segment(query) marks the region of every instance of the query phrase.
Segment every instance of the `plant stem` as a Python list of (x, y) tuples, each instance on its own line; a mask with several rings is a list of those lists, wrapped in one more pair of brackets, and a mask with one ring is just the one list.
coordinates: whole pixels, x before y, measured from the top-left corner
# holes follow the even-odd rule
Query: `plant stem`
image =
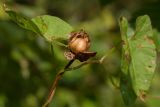
[(88, 64), (99, 63), (100, 63), (99, 60), (90, 60), (92, 61), (87, 61), (83, 62), (80, 64), (76, 66), (71, 68), (67, 68), (66, 71), (70, 71), (75, 70), (82, 67), (83, 66)]
[(74, 62), (75, 59), (74, 59), (70, 61), (69, 62), (65, 67), (64, 69), (66, 72), (66, 69), (68, 69), (70, 65)]
[(95, 63), (99, 64), (103, 63), (104, 60), (115, 51), (116, 47), (112, 47), (108, 52), (107, 50), (107, 53), (98, 60), (91, 60), (83, 62), (81, 64), (74, 67), (71, 67), (70, 69), (70, 65), (75, 61), (73, 60), (69, 61), (69, 63), (63, 68), (65, 69), (60, 70), (56, 76), (55, 80), (53, 82), (49, 95), (46, 102), (45, 103), (42, 107), (48, 107), (48, 106), (52, 99), (54, 95), (58, 81), (60, 80), (65, 72), (66, 71), (70, 71), (75, 70), (84, 66), (84, 65), (91, 64), (97, 64)]
[(73, 60), (69, 61), (69, 62), (65, 67), (65, 68), (59, 71), (56, 76), (55, 80), (54, 80), (50, 91), (48, 96), (47, 100), (42, 107), (48, 107), (48, 106), (52, 99), (55, 93), (55, 92), (58, 82), (62, 77), (66, 70), (67, 69), (68, 69), (70, 65), (75, 61)]
[(110, 54), (114, 52), (116, 48), (114, 47), (113, 47), (108, 51), (107, 52), (107, 53), (98, 60), (91, 60), (83, 62), (80, 64), (74, 67), (70, 68), (69, 67), (65, 70), (68, 71), (70, 71), (75, 70), (82, 67), (83, 66), (89, 64), (97, 64), (95, 63), (99, 64), (103, 63), (104, 60), (110, 55), (112, 55)]

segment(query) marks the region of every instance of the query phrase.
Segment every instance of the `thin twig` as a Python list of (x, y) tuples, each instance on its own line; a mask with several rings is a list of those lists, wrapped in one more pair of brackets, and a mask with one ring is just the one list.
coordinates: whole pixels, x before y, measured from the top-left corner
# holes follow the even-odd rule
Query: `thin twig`
[(69, 68), (71, 67), (70, 66), (74, 61), (75, 60), (71, 60), (65, 67), (65, 68), (60, 71), (56, 76), (55, 80), (53, 82), (51, 90), (46, 102), (45, 103), (42, 107), (48, 107), (48, 106), (52, 99), (54, 95), (58, 81), (62, 78), (63, 74), (67, 71), (70, 71), (75, 70), (84, 66), (88, 64), (97, 64), (95, 63), (99, 64), (103, 63), (104, 60), (110, 55), (111, 55), (111, 53), (115, 51), (116, 48), (114, 47), (112, 48), (108, 51), (107, 52), (107, 53), (98, 60), (91, 60), (83, 62), (81, 64), (74, 67)]
[(52, 99), (55, 93), (55, 92), (58, 82), (62, 77), (66, 70), (74, 61), (75, 60), (73, 60), (69, 61), (69, 62), (65, 67), (64, 69), (60, 70), (56, 76), (54, 81), (53, 82), (51, 89), (46, 102), (45, 103), (42, 107), (48, 107), (48, 106)]
[(67, 68), (66, 71), (70, 71), (75, 70), (82, 67), (83, 66), (88, 64), (99, 63), (100, 63), (99, 60), (90, 60), (92, 61), (87, 61), (83, 62), (80, 64), (76, 66), (71, 68)]
[(65, 67), (64, 70), (67, 71), (66, 69), (68, 69), (72, 63), (73, 63), (75, 59), (74, 59), (70, 61), (69, 62)]
[(99, 61), (101, 62), (99, 63), (103, 63), (103, 62), (107, 56), (108, 57), (110, 54), (111, 56), (111, 52), (112, 53), (115, 51), (116, 47), (112, 47), (105, 55), (101, 57)]
[(63, 70), (61, 70), (56, 76), (56, 78), (53, 82), (51, 89), (51, 90), (48, 97), (46, 102), (45, 103), (42, 107), (48, 107), (48, 106), (52, 99), (54, 95), (58, 81), (60, 80), (65, 71)]

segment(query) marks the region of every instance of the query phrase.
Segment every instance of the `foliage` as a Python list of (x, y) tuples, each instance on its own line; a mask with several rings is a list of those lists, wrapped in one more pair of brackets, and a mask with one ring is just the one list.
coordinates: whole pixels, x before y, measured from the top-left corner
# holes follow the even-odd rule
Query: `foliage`
[[(90, 15), (87, 20), (83, 20), (84, 15), (80, 14), (72, 17), (65, 15), (60, 19), (58, 14), (54, 16), (50, 15), (36, 15), (32, 18), (26, 17), (25, 13), (29, 12), (33, 14), (27, 7), (15, 7), (23, 9), (17, 12), (5, 8), (5, 10), (12, 20), (17, 23), (20, 27), (10, 21), (1, 21), (0, 24), (1, 31), (0, 36), (0, 50), (2, 50), (0, 54), (0, 74), (1, 80), (5, 82), (0, 83), (4, 88), (0, 89), (0, 106), (5, 107), (13, 106), (14, 107), (20, 106), (25, 107), (27, 106), (32, 107), (40, 107), (44, 102), (50, 86), (55, 74), (67, 64), (67, 62), (63, 55), (64, 51), (66, 48), (66, 42), (69, 33), (78, 28), (81, 28), (88, 31), (92, 42), (92, 50), (96, 50), (98, 53), (97, 57), (81, 63), (76, 60), (71, 67), (65, 71), (72, 71), (66, 73), (60, 81), (53, 101), (50, 105), (50, 107), (54, 107), (58, 106), (63, 107), (67, 106), (72, 107), (99, 107), (97, 106), (106, 107), (106, 106), (113, 107), (123, 107), (124, 105), (121, 100), (121, 95), (126, 106), (147, 107), (157, 106), (159, 103), (147, 96), (155, 92), (158, 93), (160, 92), (155, 90), (159, 88), (157, 84), (159, 77), (152, 78), (155, 74), (155, 68), (159, 69), (157, 54), (159, 51), (159, 34), (158, 30), (152, 30), (151, 20), (148, 15), (139, 16), (136, 20), (135, 31), (133, 29), (132, 24), (128, 24), (127, 18), (129, 19), (127, 15), (123, 13), (119, 21), (119, 27), (116, 22), (117, 18), (114, 18), (113, 11), (106, 6), (110, 4), (110, 1), (108, 1), (102, 10), (95, 9), (95, 13)], [(49, 6), (52, 2), (63, 8), (56, 12), (72, 14), (68, 8), (64, 9), (67, 4), (59, 2), (53, 1), (43, 3), (39, 6), (43, 7), (45, 4)], [(55, 44), (51, 47), (54, 53), (51, 53), (48, 43)], [(73, 11), (75, 9), (77, 13), (76, 5), (69, 8)], [(142, 100), (142, 101), (148, 98), (146, 103), (136, 100), (137, 98)], [(97, 7), (97, 0), (91, 2)], [(82, 5), (85, 7), (84, 3), (79, 2), (77, 5)], [(121, 41), (122, 47), (118, 44), (117, 46), (118, 41)], [(96, 16), (96, 12), (101, 12), (100, 15)], [(34, 8), (39, 4), (32, 4)], [(69, 24), (61, 19), (68, 20)], [(87, 8), (92, 5), (86, 4)], [(34, 35), (39, 35), (41, 36), (34, 37)], [(27, 30), (19, 28), (21, 27), (27, 29)], [(121, 94), (117, 92), (120, 89)], [(103, 0), (99, 0), (100, 2), (104, 2)], [(78, 22), (73, 18), (77, 18)], [(120, 32), (116, 30), (120, 28)], [(50, 13), (50, 10), (45, 9)], [(73, 28), (70, 24), (71, 24), (75, 27)], [(89, 64), (89, 66), (82, 66)], [(68, 3), (72, 5), (72, 2)], [(7, 78), (4, 78), (6, 74)], [(115, 89), (116, 86), (119, 89)], [(20, 12), (24, 14), (19, 14)], [(8, 84), (13, 84), (9, 86)], [(112, 45), (114, 44), (112, 49)]]
[(6, 11), (15, 22), (20, 26), (24, 28), (32, 31), (44, 37), (47, 41), (52, 42), (53, 42), (59, 39), (67, 39), (67, 34), (68, 34), (74, 29), (71, 26), (62, 20), (56, 17), (47, 15), (42, 16), (38, 16), (34, 18), (30, 19), (29, 19), (18, 14), (13, 11), (9, 10), (6, 9)]
[(120, 22), (121, 30), (121, 34), (123, 43), (122, 56), (122, 68), (121, 68), (123, 73), (121, 74), (123, 75), (121, 78), (121, 88), (122, 96), (124, 93), (124, 97), (123, 97), (127, 104), (129, 104), (135, 100), (135, 94), (136, 95), (139, 97), (143, 98), (148, 90), (151, 84), (151, 83), (154, 73), (156, 65), (156, 48), (154, 43), (152, 39), (150, 38), (153, 38), (153, 33), (151, 23), (149, 17), (145, 15), (146, 16), (139, 16), (141, 17), (137, 18), (136, 25), (136, 29), (134, 35), (131, 35), (131, 36), (127, 34), (128, 30), (128, 24), (126, 19), (122, 17)]

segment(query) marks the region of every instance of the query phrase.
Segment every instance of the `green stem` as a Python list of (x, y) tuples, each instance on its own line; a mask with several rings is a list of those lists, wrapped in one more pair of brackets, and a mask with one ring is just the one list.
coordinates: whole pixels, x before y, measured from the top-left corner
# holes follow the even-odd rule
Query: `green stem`
[(53, 43), (53, 44), (64, 47), (64, 48), (68, 48), (68, 45), (66, 45), (62, 43), (57, 40), (56, 42), (56, 39)]
[(67, 68), (66, 71), (70, 71), (78, 69), (84, 66), (84, 65), (96, 63), (100, 63), (99, 60), (93, 60), (91, 61), (87, 61), (83, 62), (80, 64), (76, 66), (71, 68)]

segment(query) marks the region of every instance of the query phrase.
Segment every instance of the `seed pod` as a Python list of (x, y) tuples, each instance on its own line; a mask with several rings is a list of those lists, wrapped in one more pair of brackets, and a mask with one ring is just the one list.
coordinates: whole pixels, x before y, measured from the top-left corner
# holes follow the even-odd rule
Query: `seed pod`
[(71, 52), (65, 52), (65, 57), (69, 60), (77, 59), (82, 62), (87, 60), (91, 57), (92, 57), (96, 55), (96, 52), (89, 52), (88, 50), (90, 47), (90, 41), (89, 36), (85, 31), (81, 30), (78, 32), (72, 32), (70, 35), (70, 37), (68, 43), (68, 47), (70, 51)]
[(89, 37), (87, 33), (85, 31), (81, 30), (80, 32), (71, 33), (71, 37), (70, 35), (68, 46), (69, 44), (69, 48), (72, 52), (78, 54), (76, 53), (81, 53), (87, 51), (88, 50), (90, 46), (90, 42)]

